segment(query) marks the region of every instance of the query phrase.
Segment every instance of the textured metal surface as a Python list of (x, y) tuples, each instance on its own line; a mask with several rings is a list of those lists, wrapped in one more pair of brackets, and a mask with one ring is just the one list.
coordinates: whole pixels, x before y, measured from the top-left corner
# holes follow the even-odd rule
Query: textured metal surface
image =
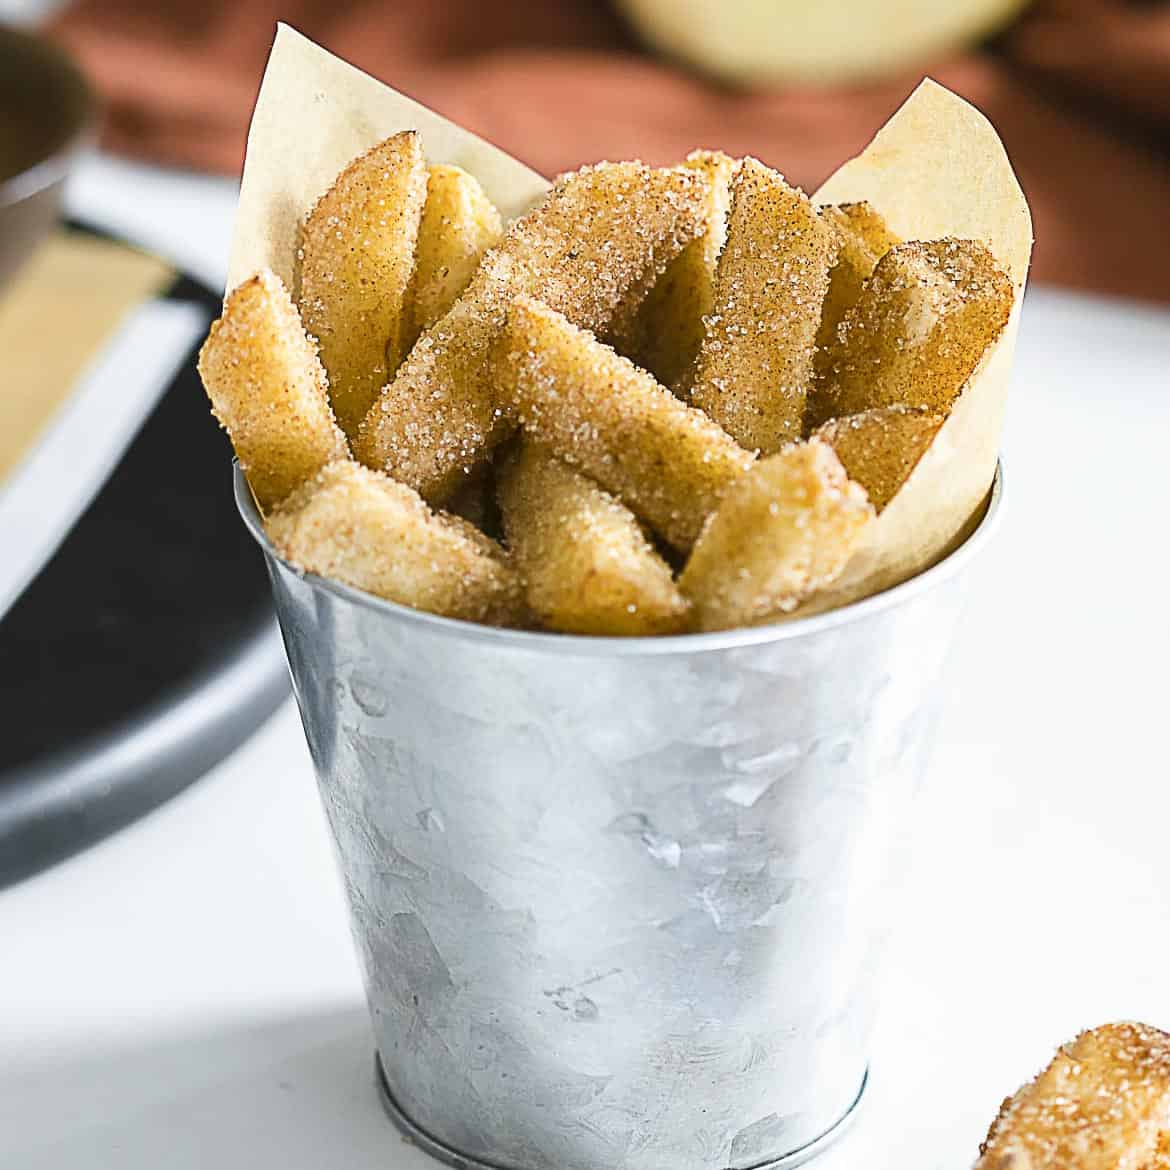
[(345, 879), (380, 1058), (392, 1097), (417, 1129), (471, 1161), (524, 1170), (705, 1170), (762, 1166), (809, 1145), (846, 1115), (862, 1084), (881, 953), (893, 911), (909, 800), (925, 762), (939, 703), (941, 670), (963, 599), (963, 567), (990, 527), (988, 520), (957, 555), (900, 589), (834, 614), (768, 630), (626, 642), (494, 631), (420, 615), (296, 573), (267, 553), (295, 688)]
[[(444, 1145), (419, 1128), (397, 1103), (388, 1087), (380, 1060), (376, 1058), (375, 1077), (376, 1086), (385, 1111), (404, 1138), (432, 1157), (459, 1170), (505, 1170), (497, 1164), (472, 1159)], [(860, 1110), (868, 1079), (867, 1075), (849, 1109), (829, 1130), (804, 1146), (778, 1158), (762, 1164), (752, 1170), (792, 1170), (809, 1162), (847, 1132)]]

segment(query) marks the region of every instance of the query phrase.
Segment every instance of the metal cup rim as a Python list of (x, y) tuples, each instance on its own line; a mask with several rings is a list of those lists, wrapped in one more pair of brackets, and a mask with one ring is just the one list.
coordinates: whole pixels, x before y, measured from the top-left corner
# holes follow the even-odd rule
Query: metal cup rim
[(1003, 491), (1003, 463), (999, 459), (982, 518), (961, 544), (935, 564), (903, 582), (871, 596), (827, 612), (776, 624), (704, 633), (635, 637), (589, 636), (494, 627), (419, 611), (300, 569), (286, 561), (270, 544), (249, 486), (237, 460), (233, 459), (233, 487), (236, 504), (244, 523), (267, 557), (318, 588), (352, 604), (381, 614), (387, 618), (427, 628), (436, 635), (494, 644), (499, 647), (528, 652), (613, 657), (638, 657), (716, 651), (805, 638), (861, 620), (904, 603), (958, 574), (988, 541), (998, 525)]

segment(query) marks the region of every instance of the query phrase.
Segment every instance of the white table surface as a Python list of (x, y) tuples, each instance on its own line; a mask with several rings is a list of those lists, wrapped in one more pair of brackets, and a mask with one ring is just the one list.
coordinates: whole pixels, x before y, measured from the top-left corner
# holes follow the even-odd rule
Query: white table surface
[[(999, 1101), (1080, 1027), (1126, 1016), (1170, 1026), (1170, 777), (1165, 754), (1169, 651), (1166, 452), (1170, 441), (1170, 312), (1037, 289), (1025, 309), (1006, 444), (1006, 501), (1001, 532), (976, 572), (972, 604), (953, 657), (949, 705), (919, 811), (918, 848), (905, 924), (894, 944), (873, 1052), (871, 1086), (854, 1128), (816, 1164), (820, 1170), (894, 1166), (907, 1170), (966, 1167)], [(342, 897), (296, 714), (289, 703), (238, 752), (177, 800), (92, 850), (0, 895), (0, 1166), (32, 1170), (236, 1170), (424, 1170), (433, 1163), (397, 1138), (374, 1095), (371, 1046)], [(73, 191), (74, 207), (163, 250), (214, 282), (221, 279), (235, 189), (227, 183), (103, 161), (90, 165)]]

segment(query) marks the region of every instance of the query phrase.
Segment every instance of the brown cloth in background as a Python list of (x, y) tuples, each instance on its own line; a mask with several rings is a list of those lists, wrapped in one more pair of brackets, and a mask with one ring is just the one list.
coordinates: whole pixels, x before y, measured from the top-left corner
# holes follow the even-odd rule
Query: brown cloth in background
[(108, 100), (107, 142), (113, 149), (157, 161), (231, 173), (240, 169), (248, 121), (277, 19), (287, 21), (334, 52), (497, 144), (547, 175), (601, 158), (640, 157), (653, 164), (675, 161), (697, 145), (756, 155), (810, 191), (843, 160), (858, 152), (926, 72), (982, 108), (1003, 137), (1034, 211), (1036, 238), (1033, 278), (1081, 289), (1170, 301), (1170, 3), (1128, 0), (1042, 0), (993, 47), (935, 62), (897, 79), (846, 88), (736, 91), (641, 51), (615, 13), (601, 0), (327, 0), (210, 0), (142, 5), (138, 0), (79, 0), (54, 22), (57, 35), (78, 53)]

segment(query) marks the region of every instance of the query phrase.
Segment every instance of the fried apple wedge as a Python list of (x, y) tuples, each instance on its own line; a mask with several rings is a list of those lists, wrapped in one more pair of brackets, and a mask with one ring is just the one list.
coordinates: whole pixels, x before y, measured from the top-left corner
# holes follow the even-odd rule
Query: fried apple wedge
[(499, 242), (503, 235), (503, 224), (499, 213), (474, 177), (459, 167), (444, 165), (429, 167), (426, 199), (418, 235), (412, 296), (412, 327), (409, 343), (442, 317), (468, 285), (484, 253)]
[(806, 398), (813, 382), (815, 346), (831, 269), (837, 257), (837, 237), (803, 193), (789, 186), (779, 174), (750, 157), (743, 160), (733, 181), (726, 242), (715, 270), (714, 303), (698, 355), (690, 397), (743, 446), (769, 455), (803, 434)]
[(1155, 1164), (1162, 1137), (1170, 1130), (1170, 1035), (1140, 1023), (1116, 1023), (1085, 1032), (1059, 1050), (1047, 1068), (1003, 1104), (982, 1146), (975, 1170), (1146, 1170)]
[(334, 413), (350, 437), (403, 355), (410, 324), (404, 312), (427, 187), (427, 174), (419, 135), (411, 130), (392, 136), (351, 162), (308, 214), (302, 235), (300, 307), (306, 329), (317, 339), (330, 383)]
[(585, 329), (604, 329), (630, 289), (659, 273), (703, 228), (707, 179), (701, 172), (685, 168), (651, 169), (639, 163), (604, 163), (562, 177), (544, 201), (510, 228), (502, 243), (486, 255), (464, 295), (421, 338), (362, 423), (354, 451), (365, 464), (385, 470), (433, 500), (447, 499), (461, 480), (511, 430), (511, 423), (497, 407), (489, 366), (490, 348), (503, 328), (511, 299), (522, 293), (537, 295)]
[(821, 426), (814, 434), (832, 447), (850, 479), (863, 487), (876, 511), (880, 513), (899, 490), (930, 445), (944, 421), (943, 417), (921, 408), (890, 406), (832, 420)]
[(544, 304), (523, 296), (512, 304), (506, 330), (496, 350), (495, 375), (502, 397), (509, 402), (526, 433), (612, 492), (670, 544), (684, 552), (693, 544), (707, 516), (717, 507), (722, 492), (750, 466), (754, 458), (701, 411), (687, 406), (640, 368)]
[(948, 239), (896, 245), (878, 262), (858, 301), (848, 310), (826, 355), (825, 378), (816, 409), (827, 418), (858, 413), (876, 407), (899, 405), (923, 407), (945, 416), (984, 354), (1007, 324), (1014, 300), (1013, 286), (982, 242)]
[(728, 488), (718, 509), (707, 522), (679, 579), (679, 587), (695, 606), (698, 628), (706, 631), (761, 624), (780, 618), (840, 574), (874, 511), (861, 487), (851, 481), (830, 446), (816, 438), (786, 447), (776, 455), (761, 460)]
[(823, 305), (816, 345), (815, 378), (823, 379), (827, 363), (826, 354), (846, 313), (859, 298), (863, 287), (882, 256), (901, 241), (889, 228), (882, 216), (867, 202), (822, 206), (819, 214), (836, 232), (839, 250), (836, 263), (830, 271), (828, 288)]
[(715, 271), (727, 234), (727, 218), (731, 196), (731, 180), (738, 162), (719, 151), (696, 151), (689, 155), (684, 165), (702, 171), (710, 180), (705, 209), (705, 231), (677, 255), (629, 319), (619, 320), (613, 334), (614, 346), (653, 374), (660, 383), (684, 394), (688, 389), (704, 331), (704, 318), (713, 311)]
[(508, 457), (499, 475), (499, 497), (505, 533), (515, 566), (525, 581), (527, 605), (547, 630), (604, 637), (680, 633), (686, 626), (689, 607), (675, 584), (670, 567), (654, 549), (631, 511), (596, 483), (568, 466), (546, 449), (526, 440)]
[(465, 520), (432, 511), (416, 493), (386, 476), (348, 460), (331, 463), (305, 484), (266, 519), (266, 532), (280, 555), (297, 569), (312, 572), (400, 604), (439, 615), (496, 625), (518, 624), (524, 615), (522, 583), (500, 548)]
[(326, 375), (312, 342), (306, 335), (289, 293), (275, 274), (265, 271), (239, 285), (226, 300), (222, 317), (214, 323), (199, 355), (198, 368), (215, 416), (228, 433), (241, 466), (262, 510), (270, 509), (330, 461), (348, 457), (348, 447), (329, 406)]

